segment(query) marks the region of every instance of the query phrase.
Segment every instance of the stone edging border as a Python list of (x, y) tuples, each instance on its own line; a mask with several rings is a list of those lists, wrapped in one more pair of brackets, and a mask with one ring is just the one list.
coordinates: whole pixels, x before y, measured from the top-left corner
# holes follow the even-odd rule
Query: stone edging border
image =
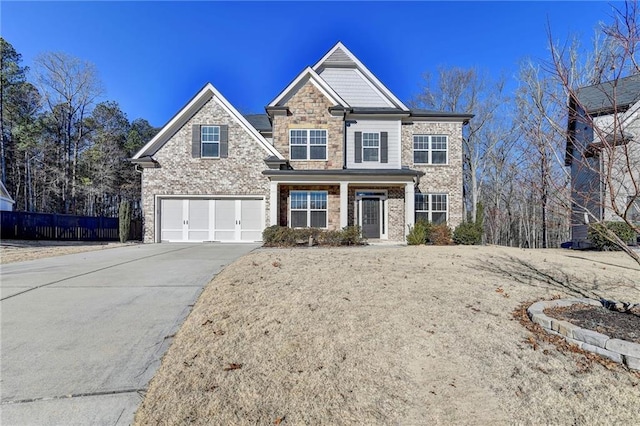
[(533, 322), (538, 324), (549, 333), (562, 336), (569, 342), (586, 351), (592, 352), (622, 364), (631, 369), (640, 370), (640, 344), (624, 340), (611, 338), (607, 335), (579, 327), (569, 322), (549, 317), (543, 313), (545, 308), (567, 307), (577, 303), (603, 307), (600, 302), (592, 299), (584, 298), (570, 298), (536, 302), (527, 309), (528, 315)]

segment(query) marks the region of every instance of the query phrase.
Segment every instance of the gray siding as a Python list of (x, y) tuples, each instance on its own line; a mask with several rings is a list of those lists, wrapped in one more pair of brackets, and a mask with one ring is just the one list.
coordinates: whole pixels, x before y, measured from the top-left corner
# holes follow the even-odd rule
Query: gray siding
[(389, 102), (370, 85), (357, 70), (346, 68), (326, 68), (321, 71), (320, 75), (351, 107), (393, 107), (393, 105)]
[[(401, 169), (400, 134), (400, 124), (399, 120), (374, 120), (356, 119), (357, 123), (350, 125), (347, 129), (347, 168), (352, 169), (369, 169), (373, 168), (386, 169)], [(355, 132), (388, 132), (388, 163), (383, 163), (365, 162), (355, 163)]]

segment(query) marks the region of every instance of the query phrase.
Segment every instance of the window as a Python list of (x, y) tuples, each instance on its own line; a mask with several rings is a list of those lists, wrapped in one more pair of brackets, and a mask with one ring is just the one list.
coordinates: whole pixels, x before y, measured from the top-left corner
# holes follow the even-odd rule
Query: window
[(413, 139), (414, 149), (414, 163), (419, 164), (448, 164), (448, 137), (440, 135), (414, 135)]
[(290, 132), (290, 156), (291, 160), (327, 160), (327, 130), (292, 129)]
[(425, 220), (435, 224), (446, 223), (448, 219), (447, 214), (447, 208), (448, 198), (447, 194), (415, 194), (415, 221), (421, 220)]
[(378, 162), (379, 158), (380, 138), (380, 133), (362, 133), (362, 143), (363, 155), (362, 157), (364, 162), (370, 161), (373, 162)]
[(290, 211), (291, 215), (290, 226), (294, 228), (310, 227), (327, 228), (327, 191), (291, 191), (290, 196)]
[(220, 157), (220, 126), (201, 126), (201, 157), (211, 157), (215, 158)]

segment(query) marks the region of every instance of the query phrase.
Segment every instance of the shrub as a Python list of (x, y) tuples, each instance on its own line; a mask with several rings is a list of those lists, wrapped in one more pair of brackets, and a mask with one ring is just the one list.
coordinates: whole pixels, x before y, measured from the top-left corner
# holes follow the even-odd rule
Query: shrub
[(358, 245), (363, 244), (363, 240), (360, 228), (359, 226), (347, 226), (342, 229), (341, 234), (341, 241), (340, 241), (342, 245)]
[(427, 228), (424, 224), (427, 222), (419, 221), (413, 226), (409, 225), (409, 230), (408, 234), (406, 238), (408, 245), (418, 245), (425, 244), (427, 240)]
[(323, 245), (334, 246), (338, 246), (342, 244), (342, 235), (343, 235), (342, 231), (336, 230), (329, 230), (321, 233), (318, 237), (318, 244)]
[(430, 234), (429, 239), (434, 245), (447, 245), (451, 244), (452, 240), (452, 233), (450, 228), (444, 223), (442, 224), (434, 225)]
[(455, 244), (468, 245), (476, 245), (481, 243), (482, 239), (482, 231), (478, 224), (479, 223), (465, 222), (455, 228), (453, 235), (453, 240)]
[(276, 235), (280, 227), (281, 226), (275, 225), (271, 225), (273, 226), (268, 227), (263, 230), (262, 237), (264, 245), (269, 246), (275, 243), (276, 239)]
[(294, 229), (287, 227), (274, 225), (263, 230), (263, 242), (264, 246), (272, 246), (290, 247), (304, 244), (308, 244), (309, 238), (312, 237), (314, 241), (321, 245), (328, 245), (332, 246), (343, 245), (356, 245), (363, 244), (363, 240), (360, 233), (360, 228), (356, 226), (346, 227), (342, 230), (325, 230), (317, 228), (302, 228)]
[(120, 202), (118, 214), (119, 218), (119, 239), (122, 244), (127, 241), (129, 237), (131, 222), (131, 207), (129, 201), (123, 200)]
[(635, 243), (636, 233), (631, 226), (624, 222), (618, 221), (613, 222), (599, 223), (594, 224), (589, 227), (588, 236), (595, 249), (607, 251), (609, 250), (614, 251), (621, 250), (608, 236), (608, 232), (612, 232), (620, 238), (624, 243)]

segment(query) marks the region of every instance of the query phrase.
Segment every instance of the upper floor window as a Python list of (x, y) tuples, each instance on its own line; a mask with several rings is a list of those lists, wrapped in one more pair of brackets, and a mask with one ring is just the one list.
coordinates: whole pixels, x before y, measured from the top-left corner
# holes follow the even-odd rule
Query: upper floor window
[(424, 220), (436, 224), (446, 223), (448, 219), (448, 210), (447, 206), (448, 202), (448, 194), (431, 194), (415, 193), (415, 221)]
[(291, 191), (290, 196), (290, 226), (293, 228), (306, 227), (327, 228), (327, 191)]
[(380, 137), (380, 133), (366, 133), (362, 132), (362, 157), (364, 162), (370, 161), (371, 162), (379, 162)]
[(388, 163), (389, 159), (389, 137), (388, 132), (364, 132), (356, 131), (354, 134), (354, 162), (357, 163), (369, 162), (384, 163)]
[(448, 164), (448, 137), (441, 135), (414, 135), (413, 139), (414, 164)]
[(206, 126), (204, 125), (200, 127), (201, 133), (201, 156), (204, 157), (216, 158), (220, 157), (220, 126)]
[(327, 130), (297, 129), (290, 129), (290, 160), (327, 160)]

